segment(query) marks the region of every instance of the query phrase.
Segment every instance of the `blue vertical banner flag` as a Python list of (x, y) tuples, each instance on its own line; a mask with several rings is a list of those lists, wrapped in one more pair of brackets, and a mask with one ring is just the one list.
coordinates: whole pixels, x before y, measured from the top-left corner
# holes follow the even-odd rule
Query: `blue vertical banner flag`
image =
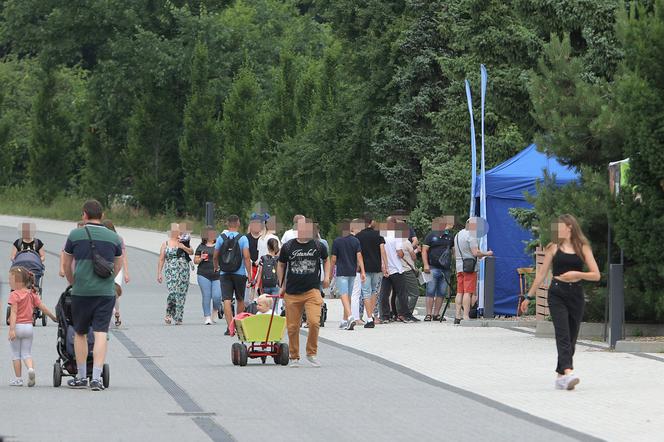
[(468, 106), (470, 117), (471, 143), (471, 185), (470, 204), (469, 217), (475, 216), (475, 202), (476, 180), (476, 170), (477, 166), (476, 151), (476, 137), (475, 133), (472, 100), (469, 80), (465, 80), (465, 84)]
[[(486, 92), (488, 75), (485, 67), (482, 63), (480, 67), (481, 71), (481, 146), (480, 169), (480, 197), (479, 201), (480, 207), (480, 216), (483, 220), (487, 220), (486, 209), (486, 197), (485, 174), (485, 114)], [(480, 263), (478, 283), (478, 308), (480, 312), (484, 312), (485, 302), (484, 296), (485, 280), (485, 261), (481, 259)], [(483, 235), (478, 238), (480, 250), (487, 251), (487, 242), (486, 229), (483, 229)]]
[[(481, 137), (480, 182), (480, 217), (486, 220), (486, 196), (485, 173), (485, 101), (488, 75), (485, 66), (481, 64)], [(480, 247), (482, 251), (487, 251), (487, 237), (483, 236), (480, 240)]]

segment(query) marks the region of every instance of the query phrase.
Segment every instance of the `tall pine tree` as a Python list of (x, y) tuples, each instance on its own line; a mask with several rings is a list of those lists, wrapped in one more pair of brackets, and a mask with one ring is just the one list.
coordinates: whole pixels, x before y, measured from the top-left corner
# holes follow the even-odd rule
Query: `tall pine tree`
[(219, 126), (215, 117), (215, 108), (214, 97), (209, 90), (209, 78), (208, 50), (205, 43), (198, 41), (194, 50), (191, 69), (191, 93), (184, 110), (183, 134), (180, 140), (179, 148), (183, 174), (185, 208), (191, 215), (202, 215), (206, 201), (215, 201), (217, 193), (216, 179), (220, 162), (220, 148), (221, 144)]
[(30, 134), (28, 173), (29, 180), (40, 198), (45, 202), (51, 202), (58, 194), (66, 191), (69, 183), (72, 157), (71, 158), (72, 148), (69, 135), (69, 124), (56, 99), (58, 84), (54, 68), (45, 65), (39, 74), (40, 78), (38, 89), (33, 105), (33, 116)]
[(260, 108), (259, 97), (260, 93), (258, 81), (253, 71), (249, 66), (245, 65), (240, 70), (234, 80), (230, 93), (223, 105), (223, 119), (222, 123), (223, 145), (222, 157), (223, 161), (222, 171), (218, 181), (221, 208), (226, 213), (232, 213), (242, 216), (251, 208), (254, 197), (253, 184), (257, 178), (260, 165), (262, 161), (257, 143), (258, 135), (257, 130)]

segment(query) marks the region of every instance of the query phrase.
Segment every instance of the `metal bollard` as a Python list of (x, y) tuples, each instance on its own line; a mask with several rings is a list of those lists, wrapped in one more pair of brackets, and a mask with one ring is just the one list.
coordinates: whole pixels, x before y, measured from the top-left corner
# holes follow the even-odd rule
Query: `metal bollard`
[(215, 211), (214, 203), (212, 202), (206, 202), (205, 219), (205, 221), (206, 225), (215, 227), (215, 215), (214, 211)]
[(623, 330), (624, 320), (624, 285), (623, 264), (610, 264), (609, 273), (610, 286), (609, 293), (609, 325), (608, 342), (612, 350), (615, 346), (617, 341), (624, 338)]
[(495, 273), (495, 257), (489, 256), (484, 258), (484, 307), (483, 316), (484, 318), (493, 319), (495, 315), (494, 310)]

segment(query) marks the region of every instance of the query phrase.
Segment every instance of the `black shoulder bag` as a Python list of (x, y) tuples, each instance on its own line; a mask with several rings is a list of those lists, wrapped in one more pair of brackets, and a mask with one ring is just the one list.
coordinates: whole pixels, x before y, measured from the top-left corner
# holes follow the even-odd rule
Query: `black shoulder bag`
[(477, 261), (477, 257), (469, 258), (464, 258), (459, 245), (458, 235), (457, 233), (456, 240), (457, 250), (460, 255), (462, 259), (462, 267), (464, 273), (474, 273)]
[(108, 261), (102, 256), (98, 253), (95, 246), (90, 233), (86, 225), (85, 230), (89, 239), (92, 257), (93, 265), (93, 270), (96, 275), (102, 279), (106, 279), (114, 275), (115, 271), (114, 267), (114, 263)]

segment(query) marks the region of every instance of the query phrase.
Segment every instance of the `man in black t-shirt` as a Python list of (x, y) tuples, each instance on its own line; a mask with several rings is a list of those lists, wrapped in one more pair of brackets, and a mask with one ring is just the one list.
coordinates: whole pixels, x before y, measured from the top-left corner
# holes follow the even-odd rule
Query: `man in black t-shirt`
[(453, 238), (450, 232), (454, 223), (453, 218), (447, 217), (439, 217), (432, 220), (432, 230), (426, 235), (422, 249), (422, 258), (425, 273), (431, 273), (432, 279), (427, 283), (426, 294), (426, 315), (423, 321), (438, 321), (440, 312), (444, 298), (447, 293), (451, 271), (451, 249), (453, 246)]
[(245, 235), (249, 244), (249, 252), (251, 263), (251, 271), (247, 270), (249, 284), (245, 291), (245, 305), (247, 305), (255, 299), (257, 294), (256, 291), (257, 287), (251, 284), (256, 280), (256, 276), (260, 259), (258, 247), (258, 242), (260, 238), (263, 227), (264, 220), (263, 215), (253, 214), (249, 223), (248, 233)]
[(367, 227), (356, 234), (356, 237), (360, 242), (364, 263), (366, 277), (361, 289), (361, 297), (364, 303), (365, 309), (369, 318), (363, 328), (375, 328), (373, 313), (376, 306), (379, 286), (383, 276), (387, 274), (387, 259), (385, 249), (385, 240), (375, 228), (377, 224), (371, 215), (365, 213), (365, 220)]
[(281, 248), (277, 270), (278, 280), (282, 282), (281, 293), (284, 297), (286, 309), (286, 318), (289, 341), (289, 366), (295, 368), (300, 366), (299, 339), (299, 334), (303, 309), (306, 313), (308, 332), (306, 351), (307, 360), (315, 367), (320, 367), (317, 357), (317, 349), (321, 310), (323, 302), (320, 289), (320, 262), (324, 263), (324, 273), (323, 288), (329, 287), (330, 279), (330, 266), (327, 249), (317, 240), (313, 239), (314, 224), (309, 219), (301, 219), (297, 225), (298, 237), (287, 242)]

